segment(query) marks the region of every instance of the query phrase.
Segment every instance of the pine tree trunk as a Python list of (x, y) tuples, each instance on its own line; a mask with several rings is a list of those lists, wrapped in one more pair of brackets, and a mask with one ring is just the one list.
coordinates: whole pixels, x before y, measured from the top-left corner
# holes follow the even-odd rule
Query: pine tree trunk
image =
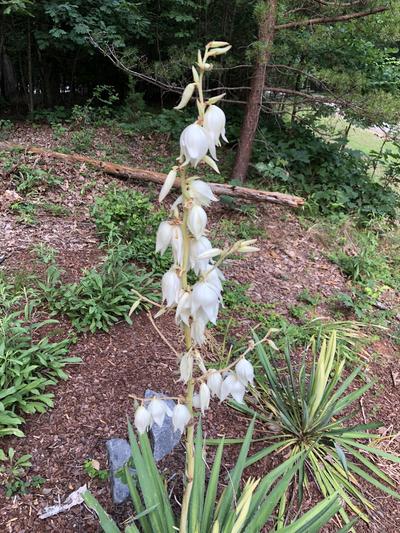
[(278, 0), (265, 0), (265, 11), (259, 22), (259, 41), (261, 49), (258, 55), (254, 69), (244, 120), (241, 131), (240, 139), (235, 162), (232, 174), (232, 179), (239, 180), (243, 183), (245, 180), (251, 156), (253, 144), (258, 124), (261, 108), (266, 75), (267, 65), (269, 61), (274, 37), (274, 30), (276, 21)]
[(28, 17), (27, 45), (27, 61), (28, 83), (28, 109), (31, 114), (34, 110), (34, 90), (33, 86), (32, 63), (32, 58), (31, 31), (31, 27), (30, 20)]

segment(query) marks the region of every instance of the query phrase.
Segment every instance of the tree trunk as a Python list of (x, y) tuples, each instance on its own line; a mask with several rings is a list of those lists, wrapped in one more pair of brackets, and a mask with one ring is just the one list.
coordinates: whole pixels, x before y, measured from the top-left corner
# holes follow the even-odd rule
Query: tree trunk
[(31, 27), (30, 20), (28, 17), (27, 45), (27, 60), (28, 82), (28, 109), (31, 114), (34, 110), (34, 90), (33, 86), (32, 63), (32, 58), (31, 35)]
[(265, 10), (259, 24), (259, 39), (261, 50), (258, 54), (253, 74), (244, 120), (242, 127), (236, 158), (232, 174), (232, 179), (239, 180), (243, 183), (245, 180), (251, 156), (253, 144), (258, 124), (261, 108), (266, 75), (267, 65), (269, 61), (274, 37), (274, 30), (276, 21), (278, 0), (265, 0)]

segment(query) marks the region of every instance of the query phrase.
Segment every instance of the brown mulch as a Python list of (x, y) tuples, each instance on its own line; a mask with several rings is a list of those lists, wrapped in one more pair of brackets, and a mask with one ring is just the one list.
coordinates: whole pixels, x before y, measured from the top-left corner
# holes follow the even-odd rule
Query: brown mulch
[[(128, 505), (112, 506), (108, 483), (90, 479), (82, 467), (85, 459), (98, 459), (101, 468), (106, 468), (105, 442), (112, 437), (126, 437), (126, 418), (133, 414), (133, 395), (141, 396), (148, 387), (175, 396), (179, 388), (175, 356), (153, 328), (146, 314), (142, 313), (135, 318), (132, 326), (122, 323), (115, 325), (110, 332), (81, 335), (76, 344), (71, 347), (71, 355), (82, 357), (82, 364), (69, 367), (70, 379), (54, 387), (55, 407), (42, 415), (29, 416), (24, 427), (25, 439), (3, 438), (1, 448), (13, 446), (18, 454), (31, 453), (33, 465), (28, 474), (43, 476), (47, 482), (33, 493), (8, 499), (0, 492), (0, 530), (10, 533), (72, 531), (88, 533), (99, 531), (97, 519), (82, 505), (42, 522), (37, 515), (46, 506), (62, 501), (73, 491), (87, 482), (94, 494), (121, 525), (131, 512)], [(257, 225), (264, 228), (267, 236), (259, 240), (260, 254), (229, 262), (224, 270), (227, 278), (250, 284), (249, 293), (255, 302), (274, 303), (276, 312), (287, 313), (289, 307), (298, 303), (297, 296), (304, 289), (327, 297), (346, 291), (347, 283), (336, 266), (325, 258), (321, 244), (312, 233), (303, 230), (294, 212), (277, 206), (265, 205), (258, 209)], [(9, 211), (0, 211), (0, 256), (7, 256), (2, 268), (8, 271), (41, 272), (32, 252), (34, 244), (45, 243), (58, 249), (57, 261), (66, 272), (66, 281), (78, 279), (82, 269), (98, 264), (104, 254), (99, 250), (94, 227), (88, 216), (88, 205), (114, 180), (85, 168), (26, 156), (28, 161), (51, 169), (53, 174), (64, 176), (63, 190), (57, 198), (51, 198), (70, 209), (68, 216), (56, 217), (40, 213), (38, 226), (22, 226)], [(378, 381), (359, 406), (358, 421), (380, 419), (384, 425), (383, 436), (394, 436), (380, 444), (392, 452), (400, 452), (398, 415), (400, 404), (400, 386), (394, 377), (400, 376), (399, 349), (389, 338), (383, 337), (369, 348), (370, 358), (367, 374)], [(249, 421), (227, 406), (214, 403), (204, 423), (207, 436), (243, 437)], [(400, 505), (390, 497), (363, 486), (376, 506), (370, 526), (357, 525), (357, 531), (395, 531), (400, 529)], [(160, 465), (178, 498), (182, 478), (182, 447)], [(45, 128), (33, 130), (21, 125), (12, 141), (38, 144), (54, 148), (50, 130)], [(179, 350), (181, 337), (169, 316), (162, 316), (156, 323), (171, 343)], [(222, 205), (210, 209), (211, 228), (216, 228), (224, 217), (239, 222), (241, 215), (227, 211)], [(132, 141), (129, 147), (131, 159), (139, 166), (149, 161), (148, 152), (136, 141)], [(266, 460), (252, 468), (251, 475), (263, 475), (271, 466), (271, 462)], [(236, 450), (229, 449), (224, 457), (224, 465), (228, 470), (234, 463)], [(83, 186), (93, 179), (95, 184), (82, 193)], [(131, 186), (143, 191), (147, 188), (118, 182), (118, 186)], [(307, 496), (309, 504), (316, 494), (312, 490)], [(322, 305), (317, 311), (323, 315), (328, 311)], [(0, 194), (7, 185), (4, 180), (0, 185)], [(246, 323), (242, 325), (245, 334), (250, 325)], [(100, 132), (107, 144), (106, 132)], [(386, 470), (395, 477), (399, 474)], [(383, 461), (382, 468), (389, 468)]]

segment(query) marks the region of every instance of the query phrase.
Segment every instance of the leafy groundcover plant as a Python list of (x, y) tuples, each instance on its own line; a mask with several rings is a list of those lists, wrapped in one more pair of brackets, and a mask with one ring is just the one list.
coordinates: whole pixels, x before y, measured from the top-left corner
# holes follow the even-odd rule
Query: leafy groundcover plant
[[(162, 277), (162, 295), (165, 306), (158, 314), (175, 309), (175, 323), (181, 328), (185, 343), (185, 350), (180, 359), (180, 379), (186, 386), (186, 394), (172, 398), (178, 402), (172, 412), (160, 398), (151, 399), (137, 398), (140, 404), (135, 413), (135, 426), (139, 433), (138, 441), (129, 425), (129, 430), (133, 461), (137, 474), (136, 480), (127, 475), (134, 511), (131, 523), (125, 529), (129, 532), (138, 531), (168, 533), (178, 530), (182, 533), (209, 532), (259, 532), (271, 518), (271, 528), (275, 528), (272, 517), (274, 510), (299, 467), (298, 458), (295, 454), (283, 465), (260, 480), (250, 479), (241, 484), (242, 476), (253, 432), (254, 420), (250, 425), (237, 462), (226, 481), (226, 486), (221, 495), (217, 497), (223, 447), (223, 442), (219, 445), (208, 483), (203, 454), (204, 446), (200, 422), (195, 435), (195, 422), (199, 410), (203, 416), (210, 406), (210, 397), (215, 396), (223, 401), (230, 397), (241, 403), (248, 386), (253, 383), (254, 373), (253, 366), (243, 355), (223, 369), (207, 369), (200, 350), (205, 341), (207, 323), (216, 323), (222, 298), (222, 285), (223, 275), (219, 268), (225, 259), (234, 254), (257, 252), (253, 241), (239, 241), (226, 249), (214, 248), (206, 235), (207, 215), (204, 207), (217, 200), (208, 184), (195, 175), (190, 177), (187, 170), (204, 162), (217, 172), (216, 148), (225, 137), (225, 114), (217, 104), (225, 95), (218, 95), (205, 101), (203, 86), (204, 74), (212, 68), (209, 59), (229, 52), (230, 46), (227, 42), (208, 42), (203, 55), (199, 50), (196, 66), (192, 66), (193, 80), (185, 89), (177, 109), (185, 107), (195, 93), (198, 116), (196, 122), (186, 127), (181, 134), (179, 163), (171, 169), (160, 192), (160, 201), (164, 200), (179, 177), (181, 193), (172, 205), (170, 218), (160, 223), (156, 239), (156, 250), (162, 254), (168, 249), (172, 249), (173, 265)], [(171, 416), (174, 428), (185, 432), (186, 460), (184, 487), (182, 501), (178, 509), (171, 504), (167, 488), (158, 471), (153, 459), (146, 430), (154, 424), (161, 426), (166, 416)], [(277, 525), (280, 531), (317, 532), (341, 506), (335, 493), (291, 526)], [(115, 532), (120, 531), (92, 496), (87, 492), (84, 501), (98, 513), (104, 531)]]
[[(298, 369), (293, 366), (289, 348), (285, 352), (285, 365), (278, 369), (264, 347), (255, 335), (257, 355), (264, 371), (256, 374), (260, 394), (257, 400), (273, 418), (260, 414), (271, 430), (271, 445), (249, 458), (247, 464), (252, 464), (274, 451), (284, 451), (287, 458), (301, 456), (305, 459), (300, 462), (298, 471), (291, 481), (296, 481), (298, 488), (298, 499), (301, 504), (304, 490), (310, 479), (314, 480), (324, 496), (330, 496), (338, 493), (348, 508), (364, 521), (368, 522), (367, 509), (373, 509), (373, 505), (364, 494), (360, 480), (369, 483), (393, 497), (400, 499), (395, 482), (374, 463), (374, 457), (379, 457), (399, 464), (400, 458), (381, 449), (373, 444), (374, 439), (380, 439), (381, 435), (368, 432), (379, 428), (379, 423), (347, 425), (351, 414), (351, 406), (373, 385), (372, 381), (358, 388), (355, 382), (360, 373), (361, 367), (355, 368), (346, 378), (342, 380), (345, 359), (337, 357), (336, 334), (333, 330), (329, 339), (322, 342), (318, 358), (313, 347), (314, 360), (308, 373), (304, 360)], [(348, 513), (342, 506), (339, 511), (341, 517), (347, 525), (350, 521)], [(254, 416), (253, 409), (236, 404), (237, 408)], [(279, 506), (284, 509), (289, 490), (289, 486)]]

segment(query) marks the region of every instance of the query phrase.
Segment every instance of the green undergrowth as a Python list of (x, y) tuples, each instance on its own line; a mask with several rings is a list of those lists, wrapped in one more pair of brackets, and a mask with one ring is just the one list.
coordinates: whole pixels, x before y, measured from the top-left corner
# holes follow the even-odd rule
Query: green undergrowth
[(22, 427), (25, 414), (41, 413), (53, 406), (53, 393), (48, 392), (48, 388), (55, 385), (59, 380), (66, 380), (68, 376), (64, 369), (66, 365), (80, 362), (79, 358), (68, 356), (69, 346), (73, 339), (69, 337), (58, 340), (52, 340), (58, 320), (42, 319), (42, 314), (34, 291), (17, 285), (1, 274), (0, 282), (0, 436), (13, 435), (23, 437)]

